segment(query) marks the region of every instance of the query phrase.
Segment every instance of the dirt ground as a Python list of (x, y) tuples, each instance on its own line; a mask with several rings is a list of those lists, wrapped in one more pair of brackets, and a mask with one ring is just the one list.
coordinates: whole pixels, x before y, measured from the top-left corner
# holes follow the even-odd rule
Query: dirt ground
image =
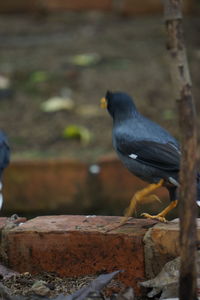
[[(38, 293), (40, 290), (40, 295), (43, 292), (43, 296), (55, 297), (59, 295), (59, 294), (63, 294), (68, 295), (74, 293), (75, 291), (88, 284), (96, 277), (94, 276), (88, 276), (77, 278), (62, 278), (57, 276), (53, 273), (43, 273), (39, 275), (32, 275), (29, 273), (23, 273), (25, 274), (16, 275), (2, 280), (1, 282), (9, 289), (11, 294), (25, 296), (32, 295), (34, 292), (34, 288), (32, 289), (33, 285), (37, 282), (41, 282), (40, 287), (38, 289)], [(47, 288), (45, 291), (45, 287)]]
[[(3, 15), (0, 19), (0, 74), (11, 81), (5, 93), (0, 93), (0, 126), (8, 135), (14, 159), (25, 158), (69, 157), (91, 162), (96, 160), (99, 156), (112, 151), (111, 136), (111, 120), (106, 111), (99, 109), (99, 100), (108, 89), (114, 91), (125, 91), (132, 95), (140, 111), (164, 126), (179, 138), (176, 106), (173, 95), (169, 71), (167, 52), (165, 48), (165, 31), (162, 16), (146, 17), (124, 17), (116, 15), (96, 12), (86, 13), (68, 13), (48, 15)], [(199, 74), (200, 56), (200, 17), (186, 17), (185, 22), (185, 32), (198, 115), (200, 112), (200, 78)], [(70, 111), (43, 112), (40, 105), (51, 97), (70, 96), (75, 106)], [(63, 132), (64, 128), (72, 125), (81, 126), (88, 130), (89, 138), (86, 143), (82, 141), (63, 138)], [(75, 62), (74, 58), (79, 54), (89, 55), (90, 62)]]
[[(26, 298), (18, 298), (21, 299), (39, 299), (56, 299), (60, 295), (64, 295), (59, 298), (64, 300), (66, 295), (71, 295), (82, 288), (87, 287), (93, 280), (97, 279), (98, 275), (92, 275), (68, 278), (66, 277), (61, 278), (54, 273), (43, 273), (36, 275), (32, 275), (29, 273), (25, 273), (21, 274), (16, 274), (7, 278), (0, 279), (0, 281), (7, 290), (12, 300), (12, 295), (23, 296)], [(102, 296), (86, 297), (84, 299), (105, 299), (104, 296), (113, 294), (117, 295), (119, 292), (123, 293), (126, 289), (125, 285), (117, 279), (112, 279), (111, 282), (104, 285), (106, 287), (100, 289)], [(81, 297), (75, 297), (72, 299), (82, 299)], [(19, 300), (17, 299), (13, 298), (13, 300)], [(98, 293), (98, 288), (96, 290)]]

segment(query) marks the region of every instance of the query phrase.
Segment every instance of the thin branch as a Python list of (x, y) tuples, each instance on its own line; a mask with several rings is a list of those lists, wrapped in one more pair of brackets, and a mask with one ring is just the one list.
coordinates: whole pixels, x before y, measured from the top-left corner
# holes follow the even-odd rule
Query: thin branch
[(167, 48), (169, 52), (171, 64), (170, 66), (172, 79), (174, 87), (175, 97), (178, 104), (179, 114), (179, 120), (181, 136), (182, 152), (180, 176), (180, 184), (179, 199), (180, 207), (179, 211), (180, 219), (180, 234), (181, 262), (179, 286), (179, 296), (180, 300), (192, 300), (197, 299), (196, 292), (196, 266), (195, 262), (196, 250), (196, 218), (197, 214), (196, 201), (196, 156), (197, 140), (196, 115), (194, 101), (192, 94), (192, 87), (185, 46), (183, 35), (182, 17), (181, 8), (181, 0), (163, 0), (164, 6), (164, 12), (167, 35)]

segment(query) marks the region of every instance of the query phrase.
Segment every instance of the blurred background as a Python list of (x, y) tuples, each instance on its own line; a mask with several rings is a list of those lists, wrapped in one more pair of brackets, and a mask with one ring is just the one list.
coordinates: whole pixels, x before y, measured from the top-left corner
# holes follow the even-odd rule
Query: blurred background
[[(133, 193), (144, 184), (127, 172), (116, 158), (112, 148), (111, 135), (112, 122), (107, 112), (99, 108), (99, 101), (107, 90), (128, 92), (134, 98), (137, 106), (144, 115), (156, 121), (166, 128), (179, 140), (179, 131), (176, 104), (174, 100), (169, 67), (168, 54), (165, 47), (166, 40), (161, 1), (156, 0), (75, 0), (9, 0), (0, 2), (0, 128), (7, 133), (12, 153), (11, 164), (5, 172), (4, 181), (4, 196), (5, 200), (2, 215), (15, 213), (31, 216), (39, 214), (73, 213), (86, 214), (122, 214)], [(185, 38), (198, 116), (200, 111), (200, 75), (200, 4), (198, 0), (183, 0)], [(156, 210), (161, 208), (160, 203), (150, 207)], [(160, 195), (167, 199), (166, 191), (160, 191)]]

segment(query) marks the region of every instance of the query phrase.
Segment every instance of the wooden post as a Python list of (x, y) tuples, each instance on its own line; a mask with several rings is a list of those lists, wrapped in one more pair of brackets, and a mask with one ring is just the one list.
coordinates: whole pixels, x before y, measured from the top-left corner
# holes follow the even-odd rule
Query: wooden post
[(181, 136), (182, 152), (180, 176), (179, 202), (180, 230), (180, 245), (181, 263), (179, 283), (179, 300), (197, 300), (196, 289), (196, 259), (196, 219), (197, 215), (196, 200), (196, 148), (197, 138), (195, 105), (192, 94), (192, 88), (186, 53), (185, 45), (183, 35), (181, 4), (181, 0), (163, 0), (164, 6), (164, 13), (167, 36), (167, 48), (169, 52), (171, 65), (170, 67), (172, 80), (174, 85), (175, 99), (177, 100), (179, 113), (179, 120)]

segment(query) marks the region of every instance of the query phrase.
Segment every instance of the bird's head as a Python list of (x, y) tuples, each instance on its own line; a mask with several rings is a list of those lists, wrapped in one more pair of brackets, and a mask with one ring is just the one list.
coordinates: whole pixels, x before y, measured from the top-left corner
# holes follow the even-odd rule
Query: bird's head
[(115, 121), (116, 119), (121, 120), (126, 119), (133, 116), (137, 111), (136, 107), (133, 101), (129, 95), (125, 93), (121, 92), (113, 92), (107, 91), (107, 92), (104, 98), (101, 99), (101, 107), (103, 108), (107, 108), (108, 111)]

